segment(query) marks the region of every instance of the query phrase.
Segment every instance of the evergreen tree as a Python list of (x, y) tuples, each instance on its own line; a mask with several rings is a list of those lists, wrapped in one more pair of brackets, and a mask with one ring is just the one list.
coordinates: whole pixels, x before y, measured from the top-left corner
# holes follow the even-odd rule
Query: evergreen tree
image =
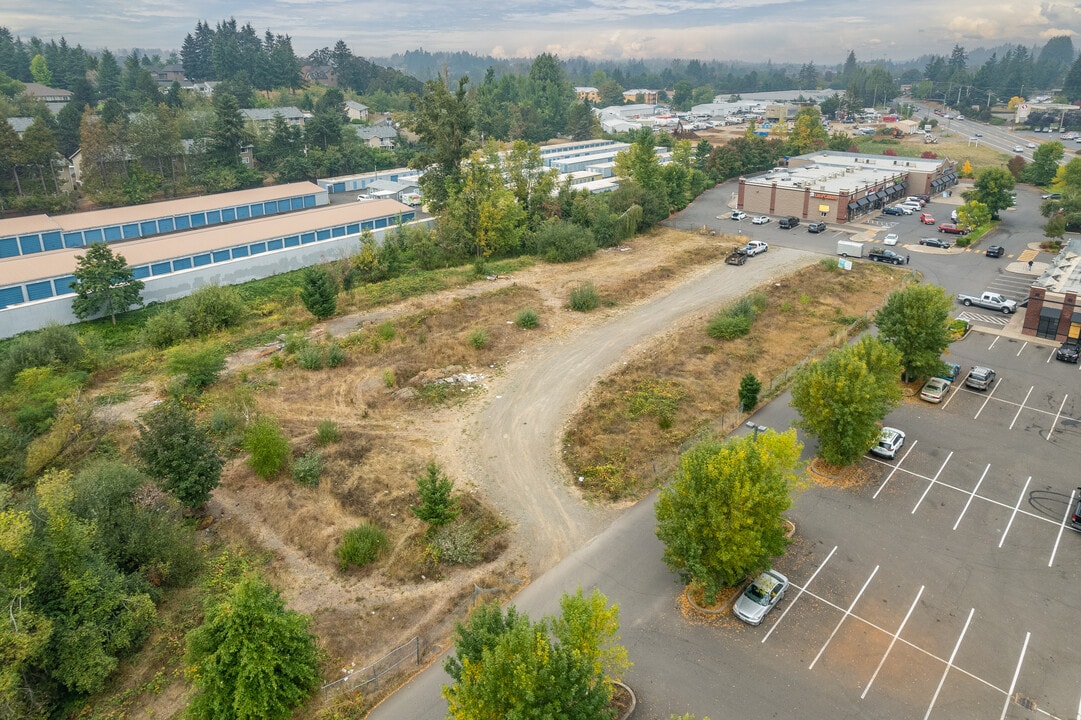
[(319, 320), (323, 320), (333, 315), (336, 310), (337, 292), (337, 284), (328, 271), (322, 268), (313, 266), (305, 269), (303, 277), (303, 285), (300, 292), (301, 299), (307, 309)]
[(121, 86), (120, 80), (121, 72), (119, 65), (114, 55), (108, 50), (104, 50), (99, 60), (96, 80), (98, 94), (102, 99), (113, 98), (119, 98)]
[(445, 475), (437, 464), (433, 461), (428, 463), (425, 475), (417, 478), (417, 487), (421, 500), (421, 505), (411, 505), (410, 508), (414, 515), (428, 524), (430, 528), (437, 528), (454, 520), (460, 513), (457, 499), (452, 496), (453, 488), (453, 481)]

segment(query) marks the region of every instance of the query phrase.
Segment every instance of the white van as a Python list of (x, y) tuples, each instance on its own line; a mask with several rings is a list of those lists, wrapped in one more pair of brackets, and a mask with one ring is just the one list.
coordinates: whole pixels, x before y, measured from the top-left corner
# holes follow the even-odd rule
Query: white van
[(913, 212), (920, 211), (923, 206), (921, 202), (917, 200), (913, 201), (911, 200), (906, 200), (898, 205), (902, 208), (907, 208)]
[(903, 203), (907, 204), (912, 203), (917, 203), (921, 209), (925, 204), (924, 200), (919, 197), (915, 196), (908, 196)]

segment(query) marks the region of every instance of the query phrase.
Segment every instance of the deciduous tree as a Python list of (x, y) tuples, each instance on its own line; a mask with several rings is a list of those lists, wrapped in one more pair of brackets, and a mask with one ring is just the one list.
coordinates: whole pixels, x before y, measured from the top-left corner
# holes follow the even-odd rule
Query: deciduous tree
[(92, 243), (83, 255), (77, 257), (72, 288), (77, 293), (72, 306), (76, 316), (83, 319), (102, 313), (110, 316), (112, 324), (116, 323), (116, 314), (124, 312), (134, 305), (141, 305), (141, 291), (145, 284), (134, 277), (133, 272), (122, 255), (115, 253), (104, 243)]
[(941, 354), (950, 344), (949, 315), (953, 301), (943, 288), (928, 284), (916, 284), (892, 293), (876, 315), (875, 321), (879, 329), (879, 337), (889, 342), (900, 351), (906, 379), (927, 377), (943, 370)]
[(144, 415), (139, 426), (139, 437), (133, 448), (149, 474), (160, 482), (162, 487), (174, 495), (185, 508), (193, 510), (203, 506), (219, 483), (223, 463), (208, 433), (196, 423), (195, 414), (174, 398), (162, 403)]
[(719, 589), (736, 585), (749, 575), (769, 567), (772, 558), (782, 554), (786, 546), (782, 513), (791, 505), (790, 490), (797, 480), (796, 471), (801, 448), (794, 431), (783, 433), (767, 431), (761, 434), (722, 441), (714, 439), (704, 441), (682, 455), (675, 480), (662, 490), (656, 505), (657, 535), (665, 545), (664, 561), (686, 581), (693, 581), (703, 589), (706, 601), (712, 604)]
[(800, 372), (793, 386), (791, 405), (802, 415), (798, 425), (819, 440), (818, 454), (826, 461), (842, 467), (855, 462), (876, 442), (880, 434), (878, 423), (900, 402), (901, 392), (898, 383), (901, 373), (901, 352), (892, 345), (872, 337), (866, 337), (854, 344), (834, 351), (823, 360), (813, 363)]
[(979, 172), (971, 190), (964, 192), (961, 196), (967, 201), (975, 201), (984, 204), (990, 212), (992, 217), (997, 218), (999, 212), (1011, 207), (1013, 201), (1010, 192), (1015, 186), (1015, 178), (1005, 167), (988, 167)]

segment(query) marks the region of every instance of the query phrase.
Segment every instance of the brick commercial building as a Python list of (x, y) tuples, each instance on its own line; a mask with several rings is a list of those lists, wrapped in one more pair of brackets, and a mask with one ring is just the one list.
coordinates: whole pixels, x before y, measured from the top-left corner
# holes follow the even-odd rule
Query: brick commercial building
[(1066, 240), (1065, 246), (1049, 265), (1047, 269), (1034, 283), (1030, 289), (1023, 327), (1023, 334), (1061, 341), (1081, 337), (1081, 307), (1078, 303), (1078, 297), (1081, 292), (1081, 239)]
[(737, 208), (752, 214), (795, 216), (805, 220), (821, 220), (833, 223), (850, 222), (909, 195), (944, 193), (958, 182), (956, 170), (951, 160), (820, 151), (790, 158), (786, 167), (776, 168), (760, 175), (739, 179)]

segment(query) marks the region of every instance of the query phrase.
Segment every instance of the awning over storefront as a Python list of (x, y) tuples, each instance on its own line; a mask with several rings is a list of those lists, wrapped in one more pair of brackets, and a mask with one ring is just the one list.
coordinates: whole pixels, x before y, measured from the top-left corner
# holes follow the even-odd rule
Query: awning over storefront
[(888, 199), (889, 195), (887, 191), (883, 190), (876, 193), (875, 196), (877, 200), (883, 200)]
[(871, 204), (871, 202), (868, 198), (864, 197), (857, 200), (857, 205), (861, 208), (865, 207)]
[(951, 172), (946, 175), (947, 182), (956, 182), (957, 180), (957, 175), (955, 172)]
[(902, 191), (907, 190), (909, 186), (909, 182), (905, 181), (900, 184)]
[(856, 202), (849, 202), (847, 206), (849, 212), (856, 210), (858, 206)]

